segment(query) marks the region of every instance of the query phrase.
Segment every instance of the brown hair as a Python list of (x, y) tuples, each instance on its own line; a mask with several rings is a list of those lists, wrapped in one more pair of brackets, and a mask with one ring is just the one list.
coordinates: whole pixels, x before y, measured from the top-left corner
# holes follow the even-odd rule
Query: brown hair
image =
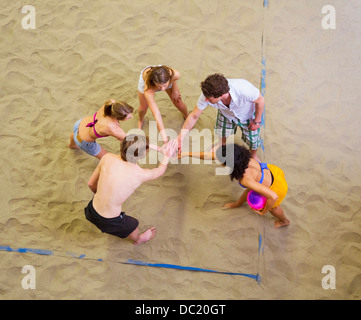
[(133, 113), (134, 109), (134, 108), (129, 105), (126, 102), (120, 101), (109, 100), (105, 102), (104, 107), (104, 117), (108, 116), (114, 118), (118, 120), (124, 120), (128, 114)]
[(224, 94), (229, 92), (230, 89), (228, 83), (227, 79), (221, 74), (217, 73), (207, 77), (202, 83), (201, 81), (201, 89), (203, 93), (206, 98), (215, 97), (213, 98), (218, 98)]
[(140, 159), (144, 158), (146, 155), (146, 153), (149, 148), (149, 138), (141, 135), (129, 134), (131, 135), (127, 135), (125, 139), (123, 140), (121, 144), (120, 153), (122, 160), (132, 163), (135, 163)]
[(159, 84), (164, 84), (168, 82), (169, 80), (171, 83), (174, 76), (174, 72), (173, 69), (163, 65), (164, 66), (150, 67), (150, 71), (149, 71), (145, 80), (145, 82), (148, 88), (155, 87), (157, 82)]

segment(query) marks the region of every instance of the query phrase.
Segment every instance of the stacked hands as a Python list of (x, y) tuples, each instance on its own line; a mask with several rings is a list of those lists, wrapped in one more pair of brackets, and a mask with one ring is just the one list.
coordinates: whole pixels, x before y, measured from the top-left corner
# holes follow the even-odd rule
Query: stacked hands
[(160, 153), (164, 156), (161, 162), (163, 163), (167, 163), (172, 160), (177, 159), (181, 159), (182, 157), (191, 156), (191, 153), (187, 152), (183, 152), (181, 151), (182, 143), (177, 139), (173, 139), (164, 143), (161, 147), (153, 145), (150, 144), (149, 147), (154, 150)]
[(161, 153), (166, 157), (170, 159), (174, 158), (176, 157), (176, 153), (178, 149), (178, 140), (176, 139), (174, 139), (167, 142), (161, 147), (156, 147), (157, 151)]

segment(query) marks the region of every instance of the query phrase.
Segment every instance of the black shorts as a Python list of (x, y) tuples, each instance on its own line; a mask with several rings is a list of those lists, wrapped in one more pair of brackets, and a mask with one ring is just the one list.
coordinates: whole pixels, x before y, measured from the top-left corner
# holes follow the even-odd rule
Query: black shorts
[(93, 206), (93, 200), (91, 200), (86, 208), (84, 209), (86, 218), (89, 221), (99, 228), (103, 233), (107, 233), (121, 238), (126, 238), (137, 228), (139, 224), (138, 220), (130, 216), (128, 216), (122, 211), (119, 217), (111, 218), (107, 218), (103, 217), (97, 213)]

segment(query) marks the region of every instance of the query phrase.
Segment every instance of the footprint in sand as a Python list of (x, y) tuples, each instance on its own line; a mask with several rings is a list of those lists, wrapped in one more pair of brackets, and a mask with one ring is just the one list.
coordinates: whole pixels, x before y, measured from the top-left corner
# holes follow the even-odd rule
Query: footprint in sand
[(228, 201), (229, 201), (229, 195), (225, 194), (211, 194), (206, 200), (203, 205), (202, 208), (203, 209), (210, 210), (208, 209), (222, 208), (224, 204)]
[(161, 181), (163, 186), (168, 187), (182, 187), (186, 185), (187, 184), (185, 176), (181, 173), (178, 172), (170, 176), (164, 176)]

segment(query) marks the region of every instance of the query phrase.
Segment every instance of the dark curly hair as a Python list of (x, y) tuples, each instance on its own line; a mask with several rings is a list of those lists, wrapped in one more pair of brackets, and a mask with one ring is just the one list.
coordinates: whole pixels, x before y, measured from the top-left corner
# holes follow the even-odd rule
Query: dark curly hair
[(230, 175), (231, 180), (235, 179), (238, 180), (242, 179), (245, 172), (248, 167), (250, 160), (252, 156), (250, 152), (246, 147), (235, 144), (227, 144), (217, 149), (216, 154), (218, 161), (225, 165), (230, 167), (233, 169)]
[(217, 73), (207, 77), (202, 83), (201, 81), (201, 89), (203, 93), (206, 98), (215, 97), (213, 98), (218, 98), (229, 91), (230, 90), (227, 79), (221, 74)]

